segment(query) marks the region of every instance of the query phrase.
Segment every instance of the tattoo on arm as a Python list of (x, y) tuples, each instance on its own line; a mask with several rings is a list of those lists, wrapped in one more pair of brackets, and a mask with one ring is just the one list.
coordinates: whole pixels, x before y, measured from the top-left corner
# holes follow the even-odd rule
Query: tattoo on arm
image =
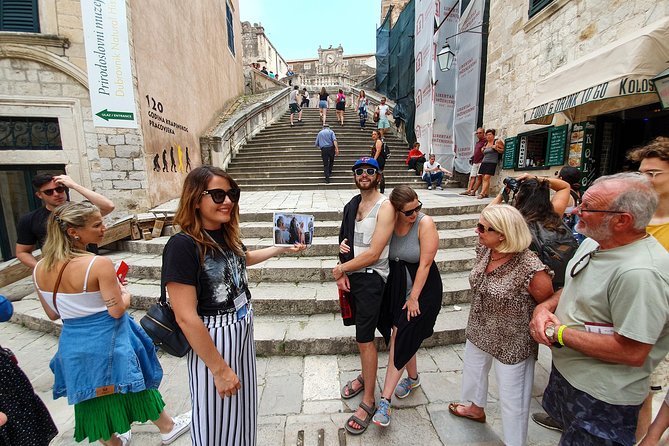
[(105, 300), (105, 304), (107, 308), (113, 307), (113, 306), (117, 305), (117, 302), (115, 298), (113, 298)]

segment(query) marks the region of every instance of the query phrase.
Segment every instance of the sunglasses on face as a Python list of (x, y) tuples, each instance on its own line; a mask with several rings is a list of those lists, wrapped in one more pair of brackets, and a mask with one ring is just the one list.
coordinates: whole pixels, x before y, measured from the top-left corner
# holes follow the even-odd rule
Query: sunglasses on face
[(362, 176), (364, 172), (365, 174), (366, 172), (367, 176), (372, 176), (376, 174), (377, 170), (373, 168), (364, 168), (366, 169), (360, 168), (358, 168), (354, 171), (356, 176)]
[(231, 202), (235, 203), (239, 201), (240, 195), (241, 190), (237, 188), (233, 188), (227, 191), (220, 189), (212, 189), (203, 191), (201, 195), (209, 195), (215, 203), (220, 204), (224, 202), (227, 196), (229, 197)]
[(580, 216), (584, 213), (590, 212), (591, 213), (596, 213), (617, 214), (623, 214), (628, 212), (622, 211), (609, 210), (591, 209), (584, 209), (581, 204), (575, 208), (575, 213)]
[(70, 191), (69, 190), (66, 186), (58, 186), (56, 187), (51, 189), (47, 189), (40, 191), (42, 193), (48, 196), (52, 196), (55, 192), (59, 194), (66, 192)]
[(422, 202), (418, 201), (419, 203), (419, 205), (415, 208), (410, 210), (404, 211), (399, 211), (407, 217), (409, 217), (418, 212), (422, 209)]
[(487, 227), (480, 223), (477, 223), (476, 228), (479, 233), (483, 233), (491, 231), (493, 232), (497, 232), (496, 231), (495, 229), (491, 227)]

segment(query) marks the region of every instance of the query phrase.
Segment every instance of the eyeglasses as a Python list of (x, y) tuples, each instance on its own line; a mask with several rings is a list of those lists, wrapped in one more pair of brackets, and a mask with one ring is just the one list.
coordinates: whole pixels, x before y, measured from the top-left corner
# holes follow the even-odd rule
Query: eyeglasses
[(47, 189), (40, 191), (42, 193), (48, 196), (52, 196), (55, 192), (59, 194), (70, 191), (69, 190), (69, 188), (65, 186), (58, 186), (56, 187), (51, 189)]
[(479, 233), (483, 233), (491, 231), (493, 232), (497, 232), (494, 228), (490, 227), (487, 227), (480, 223), (477, 223), (476, 228)]
[(577, 215), (581, 216), (583, 212), (598, 213), (617, 214), (621, 214), (628, 213), (625, 211), (605, 210), (593, 209), (583, 209), (582, 204), (574, 208), (576, 215)]
[(368, 168), (364, 169), (362, 168), (358, 168), (354, 170), (356, 176), (362, 176), (364, 172), (365, 173), (369, 176), (372, 176), (376, 174), (377, 172), (377, 170), (373, 168)]
[(235, 203), (239, 201), (240, 195), (241, 190), (237, 188), (233, 188), (227, 191), (220, 189), (216, 189), (206, 190), (202, 192), (202, 195), (210, 195), (214, 203), (220, 204), (224, 202), (226, 197), (229, 197), (232, 202)]
[(649, 171), (639, 171), (638, 173), (647, 177), (650, 179), (655, 179), (656, 176), (669, 172), (667, 171), (655, 170), (651, 170)]
[(419, 205), (415, 208), (407, 211), (399, 211), (407, 217), (409, 217), (418, 212), (422, 209), (422, 202), (418, 201)]
[(598, 252), (599, 248), (597, 248), (592, 251), (586, 254), (577, 261), (573, 266), (570, 272), (570, 275), (573, 279), (577, 275), (588, 265), (591, 258)]

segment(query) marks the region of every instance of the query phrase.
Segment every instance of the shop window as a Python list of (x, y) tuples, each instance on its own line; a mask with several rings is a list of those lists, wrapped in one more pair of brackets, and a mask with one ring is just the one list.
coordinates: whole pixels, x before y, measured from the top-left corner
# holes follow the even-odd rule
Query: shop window
[(17, 117), (0, 117), (0, 150), (62, 150), (62, 145), (59, 126), (57, 118), (39, 118)]
[(232, 10), (230, 4), (226, 1), (226, 13), (227, 35), (228, 46), (233, 55), (235, 55), (234, 34), (234, 23)]
[(532, 17), (533, 16), (543, 9), (554, 0), (530, 0), (529, 5), (529, 10), (528, 17)]
[(567, 125), (556, 127), (551, 127), (521, 134), (516, 137), (505, 140), (505, 151), (503, 157), (503, 167), (518, 170), (544, 169), (551, 166), (560, 166), (564, 164), (568, 129)]
[(0, 31), (27, 32), (36, 33), (40, 32), (39, 24), (38, 5), (38, 0), (0, 0)]

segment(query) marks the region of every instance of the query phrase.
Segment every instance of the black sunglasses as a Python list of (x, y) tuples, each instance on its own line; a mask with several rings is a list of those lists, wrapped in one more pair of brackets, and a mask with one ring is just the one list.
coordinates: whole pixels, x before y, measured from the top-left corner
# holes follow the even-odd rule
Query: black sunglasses
[(591, 258), (598, 252), (599, 248), (597, 248), (592, 251), (588, 252), (575, 263), (570, 272), (570, 275), (573, 279), (577, 275), (588, 265)]
[(356, 176), (362, 176), (364, 172), (365, 173), (369, 176), (372, 176), (376, 174), (377, 172), (377, 170), (373, 168), (368, 168), (364, 169), (362, 168), (358, 168), (354, 170)]
[(487, 227), (480, 223), (477, 223), (476, 228), (479, 233), (484, 233), (489, 231), (496, 232), (497, 232), (494, 228), (490, 227)]
[(407, 211), (399, 211), (407, 217), (409, 217), (413, 215), (413, 213), (415, 213), (419, 212), (422, 208), (422, 202), (418, 201), (419, 205), (415, 208)]
[(54, 192), (59, 193), (59, 194), (65, 192), (67, 193), (69, 190), (69, 188), (65, 186), (58, 186), (56, 187), (51, 189), (47, 189), (40, 191), (42, 193), (48, 196), (50, 196), (54, 194)]
[(224, 202), (226, 197), (229, 197), (232, 202), (235, 203), (239, 201), (241, 190), (237, 188), (233, 188), (227, 191), (220, 189), (216, 189), (206, 190), (202, 192), (202, 195), (210, 195), (214, 203), (220, 204)]

